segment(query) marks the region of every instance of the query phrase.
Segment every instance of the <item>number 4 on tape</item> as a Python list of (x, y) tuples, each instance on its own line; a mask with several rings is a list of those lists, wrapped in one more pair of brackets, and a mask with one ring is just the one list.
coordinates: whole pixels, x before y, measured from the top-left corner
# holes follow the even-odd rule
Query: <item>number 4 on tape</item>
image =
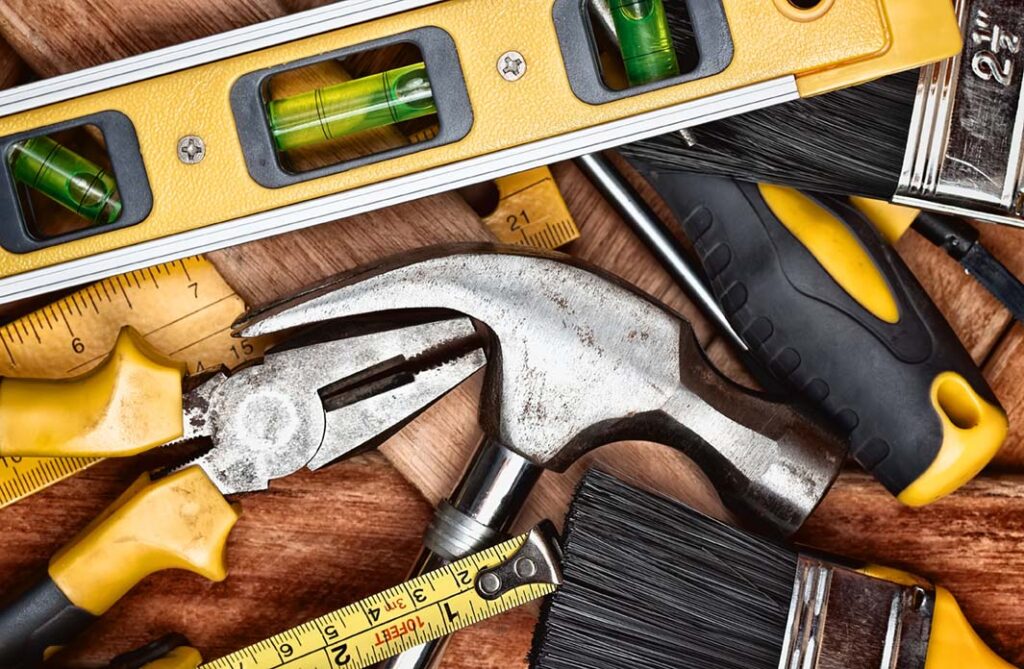
[[(121, 327), (130, 326), (140, 333), (155, 349), (172, 358), (187, 363), (190, 374), (224, 365), (230, 367), (263, 354), (263, 343), (231, 337), (231, 323), (246, 310), (243, 300), (230, 288), (210, 262), (199, 256), (116, 276), (80, 290), (0, 328), (0, 376), (31, 378), (68, 378), (84, 374), (100, 364), (111, 351)], [(93, 465), (98, 459), (74, 458), (0, 458), (0, 508)]]

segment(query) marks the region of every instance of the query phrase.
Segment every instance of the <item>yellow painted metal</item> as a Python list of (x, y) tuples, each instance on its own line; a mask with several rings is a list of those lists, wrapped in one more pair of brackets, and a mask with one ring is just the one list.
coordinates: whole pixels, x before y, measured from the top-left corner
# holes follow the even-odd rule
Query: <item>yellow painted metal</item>
[[(774, 3), (745, 0), (722, 0), (735, 48), (732, 62), (721, 74), (596, 106), (582, 102), (571, 92), (549, 7), (538, 7), (536, 0), (453, 0), (112, 89), (0, 119), (0, 136), (112, 109), (125, 113), (135, 125), (155, 200), (149, 218), (135, 226), (25, 254), (0, 253), (0, 276), (7, 276), (143, 242), (482, 155), (788, 75), (804, 83), (827, 71), (830, 87), (890, 73), (895, 68), (885, 58), (905, 37), (887, 18), (897, 5), (912, 5), (923, 13), (946, 11), (949, 0), (845, 0), (814, 21), (797, 21), (779, 12)], [(456, 44), (474, 115), (472, 131), (459, 142), (277, 189), (265, 189), (248, 176), (229, 103), (230, 87), (242, 74), (426, 26), (436, 26), (450, 33)], [(507, 83), (494, 67), (501, 53), (512, 45), (523, 54), (530, 66), (521, 80)], [(204, 161), (193, 165), (181, 164), (174, 151), (178, 138), (191, 134), (202, 136), (208, 149)], [(934, 61), (947, 57), (952, 50), (929, 35), (921, 49)], [(843, 73), (852, 62), (856, 69), (847, 82)], [(822, 86), (806, 83), (803, 88), (814, 92)]]
[(489, 230), (503, 243), (524, 245), (538, 248), (555, 249), (578, 239), (580, 232), (548, 167), (542, 167), (500, 178), (495, 181), (499, 195), (498, 205), (494, 212), (483, 219)]
[[(888, 69), (893, 72), (914, 69), (936, 61), (935, 56), (937, 50), (945, 50), (951, 57), (961, 51), (963, 39), (954, 10), (954, 3), (949, 2), (934, 4), (911, 1), (898, 2), (879, 2), (890, 31), (891, 40), (884, 52), (871, 58), (837, 67), (808, 74), (798, 79), (798, 87), (803, 97), (809, 97), (851, 86), (878, 78), (878, 69)], [(834, 11), (841, 3), (835, 3), (828, 11)], [(788, 0), (776, 0), (777, 4), (788, 4)]]
[(553, 592), (556, 586), (549, 584), (529, 584), (514, 589), (493, 600), (484, 599), (475, 590), (475, 578), (482, 569), (496, 566), (508, 560), (524, 543), (527, 535), (522, 535), (499, 545), (464, 558), (449, 565), (328, 614), (224, 657), (203, 665), (201, 669), (337, 669), (359, 669), (369, 666), (433, 639), (439, 638)]
[(71, 457), (120, 457), (133, 455), (180, 438), (183, 432), (181, 383), (186, 366), (157, 354), (133, 329), (125, 328), (121, 333), (110, 355), (94, 370), (70, 379), (43, 380), (10, 378), (0, 381), (0, 456)]
[[(129, 327), (140, 333), (153, 349), (187, 366), (190, 373), (225, 365), (231, 367), (263, 354), (264, 342), (231, 337), (231, 323), (246, 310), (243, 302), (222, 279), (214, 266), (202, 257), (194, 257), (111, 278), (81, 290), (0, 328), (0, 376), (7, 377), (59, 379), (78, 376), (99, 366), (113, 348), (122, 327)], [(36, 458), (0, 457), (0, 507), (24, 498), (97, 462), (90, 458)]]
[(227, 538), (237, 519), (238, 513), (199, 467), (194, 466), (153, 482), (146, 473), (51, 560), (48, 571), (53, 581), (73, 604), (97, 616), (101, 615), (146, 576), (165, 569), (185, 569), (215, 581), (223, 580), (227, 576), (224, 553)]

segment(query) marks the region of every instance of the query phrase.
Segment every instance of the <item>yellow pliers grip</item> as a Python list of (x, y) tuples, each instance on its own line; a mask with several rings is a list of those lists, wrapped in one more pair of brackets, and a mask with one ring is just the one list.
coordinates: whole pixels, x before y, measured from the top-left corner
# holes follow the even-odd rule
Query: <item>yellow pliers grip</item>
[(75, 457), (117, 457), (130, 456), (179, 438), (183, 433), (182, 408), (182, 379), (186, 371), (185, 365), (166, 358), (156, 352), (134, 331), (125, 328), (121, 333), (110, 356), (94, 370), (82, 376), (65, 380), (36, 380), (7, 378), (0, 381), (0, 456)]
[(124, 494), (51, 559), (46, 575), (0, 609), (0, 667), (35, 667), (42, 659), (74, 638), (146, 576), (165, 569), (184, 569), (218, 582), (226, 577), (224, 551), (227, 538), (239, 515), (199, 467), (190, 467), (153, 482), (145, 473)]

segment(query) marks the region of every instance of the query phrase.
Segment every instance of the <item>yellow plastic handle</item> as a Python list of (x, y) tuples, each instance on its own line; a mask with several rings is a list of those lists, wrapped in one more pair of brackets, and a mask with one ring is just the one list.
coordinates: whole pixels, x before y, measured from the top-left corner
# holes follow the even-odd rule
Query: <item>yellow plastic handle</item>
[(897, 323), (900, 318), (899, 306), (884, 276), (853, 232), (833, 214), (799, 191), (774, 185), (760, 184), (759, 189), (765, 202), (778, 219), (802, 244), (845, 292), (878, 319), (891, 324)]
[(947, 371), (936, 376), (931, 388), (931, 403), (942, 425), (942, 443), (938, 454), (928, 469), (899, 495), (900, 502), (912, 507), (926, 506), (957, 490), (971, 480), (990, 463), (1007, 439), (1009, 428), (1008, 418), (1001, 408), (993, 405), (980, 396), (967, 380), (957, 372)]
[(224, 551), (228, 535), (239, 514), (199, 467), (191, 467), (152, 483), (148, 474), (142, 476), (117, 500), (50, 561), (49, 576), (73, 604), (97, 616), (101, 615), (147, 575), (166, 569), (186, 569), (216, 582), (226, 578)]
[(1014, 669), (1014, 665), (1007, 662), (998, 656), (980, 639), (967, 620), (955, 599), (946, 589), (939, 587), (936, 591), (936, 602), (926, 662), (925, 669)]
[(187, 370), (184, 365), (168, 359), (154, 351), (133, 331), (127, 328), (122, 331), (110, 356), (96, 369), (83, 376), (67, 380), (4, 379), (0, 384), (0, 456), (79, 457), (117, 457), (133, 455), (178, 438), (183, 434), (181, 380)]

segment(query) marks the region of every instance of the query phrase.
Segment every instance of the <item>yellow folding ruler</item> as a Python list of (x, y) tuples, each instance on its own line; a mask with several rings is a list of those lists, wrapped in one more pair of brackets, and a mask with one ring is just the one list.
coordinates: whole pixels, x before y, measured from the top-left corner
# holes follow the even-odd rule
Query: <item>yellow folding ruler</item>
[[(676, 53), (692, 57), (686, 72), (658, 83), (616, 90), (594, 50), (594, 19), (582, 0), (361, 0), (334, 3), (282, 18), (0, 92), (0, 302), (28, 296), (474, 184), (712, 120), (840, 88), (948, 58), (961, 48), (960, 30), (949, 0), (671, 0)], [(277, 85), (291, 73), (352, 58), (384, 64), (364, 76), (298, 91)], [(366, 152), (346, 142), (368, 131), (394, 125), (406, 136), (427, 120), (440, 126), (435, 137), (418, 144), (403, 142)], [(655, 2), (648, 2), (633, 20), (648, 21)]]
[[(187, 364), (190, 374), (222, 365), (230, 367), (263, 354), (264, 344), (258, 340), (244, 340), (231, 337), (231, 324), (246, 310), (242, 299), (228, 286), (211, 263), (202, 257), (192, 257), (113, 277), (84, 288), (0, 328), (0, 377), (65, 378), (84, 374), (103, 361), (110, 352), (122, 327), (132, 327), (161, 353)], [(0, 458), (0, 508), (88, 467), (99, 459), (73, 458)]]
[[(552, 593), (561, 583), (560, 554), (553, 531), (547, 523), (529, 532), (306, 623), (201, 666), (208, 669), (362, 669), (424, 643), (444, 636)], [(202, 660), (196, 650), (181, 647), (165, 658), (146, 666), (155, 669), (196, 669)]]
[(516, 244), (548, 249), (558, 248), (579, 238), (580, 232), (548, 167), (542, 167), (501, 178), (496, 181), (499, 195), (498, 205), (494, 212), (483, 219), (489, 230), (503, 243)]

